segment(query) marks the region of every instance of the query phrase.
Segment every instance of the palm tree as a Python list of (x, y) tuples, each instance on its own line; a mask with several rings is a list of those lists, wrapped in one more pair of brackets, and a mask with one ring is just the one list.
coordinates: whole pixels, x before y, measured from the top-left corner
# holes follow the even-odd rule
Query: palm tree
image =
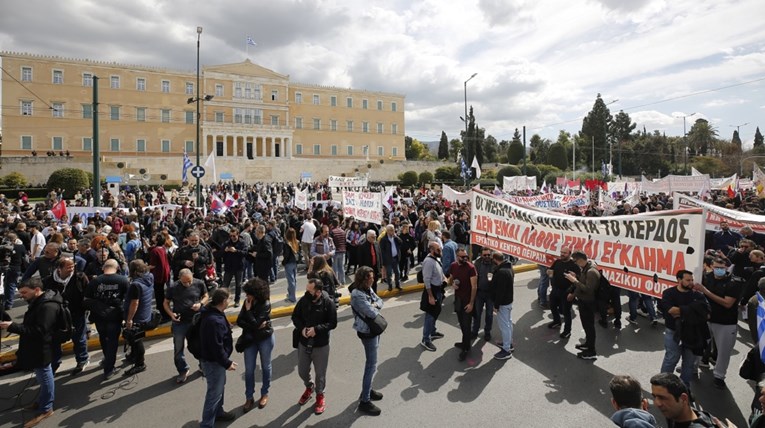
[(711, 147), (710, 146), (718, 135), (718, 130), (705, 119), (699, 117), (688, 132), (688, 143), (690, 148), (696, 153), (705, 157)]

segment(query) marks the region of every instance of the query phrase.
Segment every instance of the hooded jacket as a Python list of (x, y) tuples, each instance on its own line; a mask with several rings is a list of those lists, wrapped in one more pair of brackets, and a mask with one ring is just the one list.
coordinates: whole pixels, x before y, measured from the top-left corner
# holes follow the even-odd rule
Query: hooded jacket
[(654, 416), (648, 412), (641, 409), (631, 408), (625, 408), (619, 410), (611, 416), (611, 420), (618, 426), (624, 428), (653, 428), (657, 426)]
[(44, 367), (52, 362), (52, 333), (57, 324), (58, 314), (64, 301), (60, 294), (52, 290), (48, 290), (31, 302), (21, 324), (13, 322), (7, 330), (20, 336), (18, 349), (16, 353), (17, 367), (23, 369), (31, 369)]

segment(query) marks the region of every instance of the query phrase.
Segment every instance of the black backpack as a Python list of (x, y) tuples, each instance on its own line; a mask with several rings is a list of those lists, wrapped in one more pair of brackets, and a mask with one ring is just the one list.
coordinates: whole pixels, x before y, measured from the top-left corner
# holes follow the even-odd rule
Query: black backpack
[(600, 276), (600, 280), (598, 286), (595, 292), (596, 296), (602, 296), (604, 299), (608, 296), (612, 288), (610, 281), (606, 277), (602, 269), (598, 269)]
[(64, 343), (72, 339), (74, 329), (72, 317), (71, 313), (66, 304), (53, 301), (48, 301), (58, 306), (56, 318), (56, 322), (51, 333), (54, 343)]
[(186, 334), (187, 348), (192, 355), (198, 360), (201, 358), (201, 328), (202, 312), (197, 312), (192, 319), (191, 325)]
[(272, 238), (272, 253), (280, 256), (283, 252), (283, 247), (284, 241), (282, 236), (278, 228), (273, 228), (269, 233)]

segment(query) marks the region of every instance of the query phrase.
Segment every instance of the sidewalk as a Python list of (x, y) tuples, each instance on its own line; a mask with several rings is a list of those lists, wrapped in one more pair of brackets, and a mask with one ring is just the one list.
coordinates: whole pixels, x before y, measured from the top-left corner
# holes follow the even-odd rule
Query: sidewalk
[[(18, 343), (18, 336), (12, 335), (2, 339), (2, 346), (10, 344), (11, 349), (0, 353), (0, 364), (4, 365), (15, 362), (15, 354)], [(411, 285), (402, 287), (401, 291), (396, 290), (390, 291), (385, 290), (377, 293), (382, 298), (394, 297), (401, 294), (417, 292), (423, 290), (424, 284), (413, 284)], [(159, 326), (157, 329), (146, 332), (146, 338), (162, 338), (171, 336), (171, 324), (167, 323)], [(276, 318), (291, 316), (294, 306), (293, 304), (288, 306), (280, 306), (272, 308), (271, 317)], [(515, 274), (537, 270), (537, 264), (524, 264), (513, 267)], [(241, 309), (232, 307), (233, 305), (226, 310), (227, 319), (230, 323), (234, 324)], [(94, 328), (92, 333), (88, 340), (88, 350), (99, 348), (99, 343), (97, 335)], [(339, 305), (346, 305), (350, 304), (350, 295), (347, 294), (347, 286), (339, 290), (344, 294), (339, 300)], [(70, 341), (62, 345), (62, 350), (64, 355), (71, 354), (73, 347), (73, 343)], [(281, 301), (284, 296), (280, 296), (278, 300), (272, 298), (272, 301)]]

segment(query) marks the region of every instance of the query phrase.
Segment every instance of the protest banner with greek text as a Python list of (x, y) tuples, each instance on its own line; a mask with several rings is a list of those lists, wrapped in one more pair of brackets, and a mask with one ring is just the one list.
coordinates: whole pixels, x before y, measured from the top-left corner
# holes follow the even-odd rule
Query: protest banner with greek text
[(471, 217), (471, 243), (483, 246), (539, 264), (549, 266), (559, 256), (561, 247), (584, 251), (598, 266), (614, 286), (659, 297), (663, 290), (676, 284), (675, 273), (683, 268), (692, 271), (700, 280), (704, 243), (704, 223), (703, 210), (699, 209), (654, 212), (631, 216), (599, 217), (575, 217), (517, 205), (484, 192), (474, 191), (472, 201), (473, 211)]
[(360, 176), (351, 177), (333, 176), (328, 176), (328, 186), (332, 188), (358, 188), (367, 187), (368, 183), (368, 178)]
[(382, 194), (378, 192), (361, 192), (343, 191), (343, 210), (345, 217), (352, 217), (359, 221), (364, 221), (376, 224), (382, 224), (383, 213), (382, 204)]
[(679, 193), (673, 193), (673, 203), (675, 209), (700, 207), (706, 209), (706, 230), (713, 231), (719, 230), (720, 223), (725, 220), (732, 229), (739, 229), (745, 226), (750, 226), (754, 232), (765, 233), (765, 217), (755, 214), (720, 207), (687, 195)]

